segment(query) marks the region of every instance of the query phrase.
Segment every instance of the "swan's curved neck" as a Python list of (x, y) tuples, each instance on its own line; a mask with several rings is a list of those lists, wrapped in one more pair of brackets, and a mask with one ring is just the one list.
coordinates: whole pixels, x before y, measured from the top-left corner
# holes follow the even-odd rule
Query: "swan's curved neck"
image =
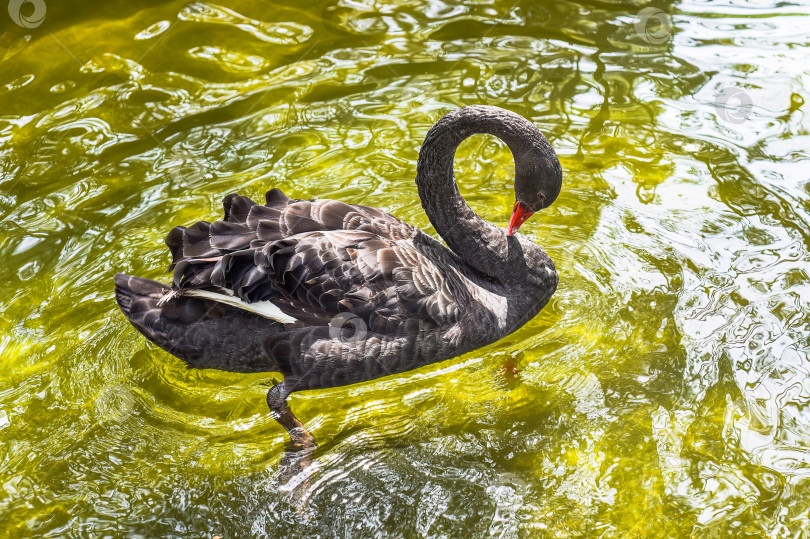
[(509, 267), (509, 248), (510, 242), (505, 229), (496, 227), (480, 218), (469, 206), (461, 195), (456, 183), (453, 169), (455, 153), (460, 143), (471, 135), (482, 133), (496, 135), (508, 145), (515, 161), (516, 172), (531, 166), (532, 138), (537, 129), (521, 116), (499, 108), (484, 106), (469, 106), (450, 113), (437, 122), (428, 133), (419, 154), (416, 182), (423, 207), (431, 223), (450, 248), (469, 265), (488, 276), (501, 280), (506, 272), (515, 269)]

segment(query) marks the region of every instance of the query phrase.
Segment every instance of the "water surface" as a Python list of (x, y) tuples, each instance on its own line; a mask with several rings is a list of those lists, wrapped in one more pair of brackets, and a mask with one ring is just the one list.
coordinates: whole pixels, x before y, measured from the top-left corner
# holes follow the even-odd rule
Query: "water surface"
[[(0, 438), (0, 537), (186, 537), (377, 536), (381, 537), (704, 536), (795, 537), (810, 533), (810, 253), (810, 149), (808, 33), (810, 5), (774, 1), (661, 3), (577, 2), (412, 0), (398, 3), (355, 1), (102, 2), (62, 3), (46, 0), (44, 17), (30, 1), (15, 19), (0, 12)], [(219, 218), (223, 195), (236, 191), (259, 200), (273, 186), (296, 198), (329, 197), (383, 208), (433, 233), (412, 184), (419, 147), (428, 128), (447, 111), (473, 102), (506, 107), (529, 118), (545, 132), (560, 155), (566, 181), (559, 200), (520, 229), (554, 257), (561, 277), (559, 290), (540, 316), (503, 341), (455, 360), (358, 386), (294, 394), (289, 403), (321, 443), (307, 478), (281, 489), (276, 476), (286, 437), (266, 409), (264, 394), (279, 377), (187, 370), (182, 362), (148, 344), (119, 313), (112, 297), (112, 275), (119, 271), (165, 280), (169, 255), (161, 240), (172, 226)], [(462, 192), (482, 217), (505, 226), (511, 209), (514, 167), (508, 149), (493, 137), (479, 136), (465, 141), (455, 162)]]

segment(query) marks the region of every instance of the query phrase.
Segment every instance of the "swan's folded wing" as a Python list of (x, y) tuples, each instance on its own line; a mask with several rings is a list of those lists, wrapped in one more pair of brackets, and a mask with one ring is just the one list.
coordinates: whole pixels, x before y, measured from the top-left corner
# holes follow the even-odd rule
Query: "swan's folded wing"
[(235, 251), (248, 248), (255, 239), (267, 242), (275, 241), (298, 234), (317, 231), (355, 230), (366, 231), (394, 240), (412, 238), (418, 231), (415, 227), (379, 209), (358, 205), (352, 205), (336, 200), (307, 200), (291, 199), (276, 188), (267, 192), (265, 205), (258, 204), (246, 197), (234, 194), (228, 195), (224, 200), (224, 220), (213, 223), (201, 221), (188, 228), (176, 226), (165, 239), (173, 255), (173, 266), (182, 260), (215, 256), (224, 251)]
[(247, 302), (270, 301), (299, 322), (323, 325), (342, 312), (361, 317), (370, 330), (388, 334), (409, 329), (415, 321), (442, 326), (455, 323), (458, 317), (457, 300), (439, 265), (415, 248), (413, 239), (421, 234), (417, 229), (378, 209), (355, 206), (332, 200), (300, 201), (288, 199), (278, 189), (268, 193), (266, 206), (256, 204), (244, 197), (232, 195), (225, 199), (225, 221), (200, 222), (187, 229), (176, 227), (165, 240), (173, 252), (174, 284), (176, 290), (201, 289), (224, 289)]
[(341, 313), (350, 313), (364, 321), (369, 330), (389, 335), (402, 331), (410, 331), (409, 324), (421, 322), (441, 326), (456, 323), (458, 316), (456, 300), (439, 267), (416, 250), (410, 242), (393, 242), (370, 232), (358, 231), (317, 231), (266, 244), (254, 252), (253, 261), (243, 268), (238, 264), (221, 263), (211, 274), (216, 285), (226, 287), (248, 302), (270, 300), (286, 313), (305, 323), (326, 324)]

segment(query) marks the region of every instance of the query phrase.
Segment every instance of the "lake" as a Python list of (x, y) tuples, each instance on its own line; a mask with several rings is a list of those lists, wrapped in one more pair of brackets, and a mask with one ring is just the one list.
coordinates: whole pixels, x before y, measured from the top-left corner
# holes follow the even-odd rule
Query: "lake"
[[(660, 3), (507, 0), (370, 2), (363, 0), (177, 2), (13, 0), (0, 13), (0, 432), (0, 537), (628, 537), (796, 537), (810, 534), (810, 83), (810, 5), (770, 0)], [(272, 186), (298, 198), (332, 198), (381, 208), (432, 233), (413, 182), (420, 145), (431, 125), (448, 111), (473, 103), (501, 106), (527, 117), (547, 135), (561, 159), (565, 181), (559, 199), (520, 228), (553, 257), (560, 275), (559, 289), (542, 313), (510, 337), (461, 358), (355, 386), (293, 394), (289, 404), (320, 442), (307, 471), (288, 483), (277, 477), (287, 437), (266, 409), (265, 394), (280, 376), (195, 370), (149, 343), (131, 327), (114, 303), (112, 276), (119, 271), (168, 282), (169, 253), (162, 240), (173, 226), (221, 218), (223, 196), (235, 191), (259, 201)], [(506, 227), (514, 200), (512, 155), (497, 138), (480, 135), (464, 141), (454, 162), (461, 192), (484, 219)]]

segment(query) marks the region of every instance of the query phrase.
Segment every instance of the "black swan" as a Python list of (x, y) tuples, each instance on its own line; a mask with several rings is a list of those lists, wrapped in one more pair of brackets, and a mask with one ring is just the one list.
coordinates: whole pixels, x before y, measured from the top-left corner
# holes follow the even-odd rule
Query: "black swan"
[[(152, 342), (195, 368), (211, 368), (235, 372), (281, 372), (285, 378), (268, 392), (267, 401), (274, 418), (289, 432), (291, 452), (314, 447), (314, 440), (287, 405), (287, 396), (294, 391), (333, 387), (366, 381), (448, 359), (495, 342), (515, 331), (540, 312), (557, 288), (558, 278), (553, 261), (540, 247), (515, 232), (533, 213), (552, 204), (562, 187), (562, 172), (558, 158), (544, 135), (522, 116), (493, 106), (461, 107), (440, 119), (428, 132), (419, 153), (416, 182), (424, 211), (448, 247), (415, 227), (379, 209), (326, 199), (310, 200), (289, 199), (277, 187), (267, 193), (265, 206), (233, 193), (224, 199), (224, 219), (212, 223), (201, 221), (188, 228), (175, 227), (165, 239), (172, 254), (173, 286), (118, 273), (115, 278), (117, 303), (131, 323)], [(507, 230), (482, 220), (465, 202), (456, 185), (453, 168), (456, 149), (464, 139), (479, 132), (495, 135), (508, 145), (515, 161), (515, 205)]]

